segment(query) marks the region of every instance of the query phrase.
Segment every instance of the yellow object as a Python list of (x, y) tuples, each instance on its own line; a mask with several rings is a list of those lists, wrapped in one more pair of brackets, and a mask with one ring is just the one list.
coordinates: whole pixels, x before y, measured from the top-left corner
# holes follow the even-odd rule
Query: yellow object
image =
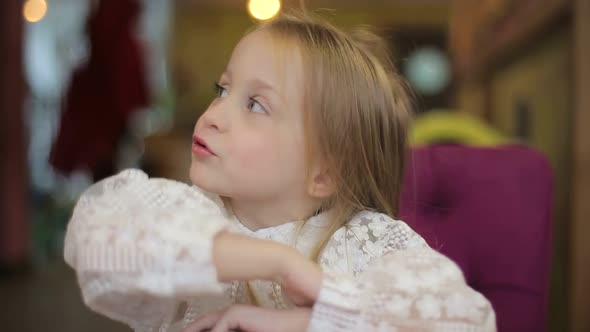
[(29, 0), (24, 3), (23, 10), (23, 16), (27, 21), (32, 23), (40, 21), (46, 15), (47, 9), (47, 4), (45, 0)]
[(416, 146), (450, 142), (468, 145), (479, 146), (493, 146), (510, 143), (510, 139), (475, 117), (461, 113), (442, 110), (438, 111), (436, 110), (424, 114), (417, 117), (410, 133), (410, 144)]
[(267, 20), (275, 16), (279, 11), (281, 7), (281, 3), (280, 0), (249, 0), (248, 5), (248, 10), (251, 16), (259, 20)]

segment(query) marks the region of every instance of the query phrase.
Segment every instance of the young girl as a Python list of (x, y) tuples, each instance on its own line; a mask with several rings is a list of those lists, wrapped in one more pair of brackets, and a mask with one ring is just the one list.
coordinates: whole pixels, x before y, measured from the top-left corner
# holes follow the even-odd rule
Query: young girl
[(273, 331), (495, 331), (495, 312), (484, 297), (467, 286), (457, 265), (428, 247), (424, 240), (404, 223), (395, 219), (403, 173), (410, 112), (410, 100), (379, 39), (366, 31), (348, 35), (329, 25), (306, 17), (283, 16), (248, 33), (236, 47), (216, 87), (218, 95), (197, 122), (194, 130), (190, 176), (194, 187), (163, 179), (149, 179), (141, 171), (129, 170), (91, 186), (76, 206), (66, 237), (65, 259), (77, 272), (85, 302), (94, 310), (130, 325), (135, 331), (226, 331), (233, 329), (256, 332)]

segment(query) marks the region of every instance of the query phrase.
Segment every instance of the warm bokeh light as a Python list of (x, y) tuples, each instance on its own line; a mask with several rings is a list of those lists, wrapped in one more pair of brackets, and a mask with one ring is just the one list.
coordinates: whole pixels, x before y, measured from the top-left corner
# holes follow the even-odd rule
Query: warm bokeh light
[(29, 0), (24, 3), (23, 10), (23, 15), (26, 20), (33, 23), (41, 20), (46, 15), (47, 9), (47, 4), (45, 0)]
[(280, 0), (249, 0), (248, 5), (248, 10), (251, 16), (259, 20), (267, 20), (275, 16), (279, 11), (281, 7), (281, 4)]

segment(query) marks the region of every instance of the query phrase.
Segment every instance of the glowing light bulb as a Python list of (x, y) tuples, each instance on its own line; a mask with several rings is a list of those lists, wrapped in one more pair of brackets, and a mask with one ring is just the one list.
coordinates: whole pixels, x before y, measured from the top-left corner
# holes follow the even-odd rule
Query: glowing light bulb
[(47, 10), (47, 4), (45, 0), (29, 0), (24, 3), (23, 10), (23, 16), (27, 21), (32, 23), (37, 22), (43, 19), (46, 14)]
[(259, 20), (267, 20), (273, 17), (280, 11), (281, 5), (280, 0), (249, 0), (248, 5), (248, 10), (251, 16)]

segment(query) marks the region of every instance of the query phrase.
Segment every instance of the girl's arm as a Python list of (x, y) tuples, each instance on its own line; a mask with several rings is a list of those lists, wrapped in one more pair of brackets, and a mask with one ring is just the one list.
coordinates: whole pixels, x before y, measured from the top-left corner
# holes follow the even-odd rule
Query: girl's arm
[(78, 281), (85, 304), (95, 311), (118, 321), (125, 323), (138, 331), (163, 330), (176, 321), (178, 300), (195, 297), (206, 297), (212, 300), (199, 307), (198, 313), (217, 309), (232, 302), (223, 292), (225, 286), (218, 282), (217, 272), (211, 255), (215, 236), (230, 227), (229, 221), (224, 216), (221, 206), (204, 194), (184, 184), (164, 179), (149, 179), (146, 174), (138, 170), (128, 170), (93, 185), (84, 192), (76, 204), (66, 232), (64, 247), (64, 259), (76, 272)]
[[(283, 245), (228, 233), (221, 233), (216, 237), (214, 245), (214, 260), (220, 280), (245, 279), (260, 279), (273, 280), (282, 284), (288, 295), (298, 303), (312, 306), (311, 312), (286, 310), (278, 312), (274, 310), (239, 306), (207, 316), (193, 324), (187, 331), (196, 331), (203, 327), (240, 327), (246, 331), (258, 332), (273, 331), (273, 320), (280, 318), (283, 325), (292, 327), (292, 331), (320, 331), (324, 332), (357, 331), (373, 332), (380, 331), (469, 331), (490, 332), (496, 330), (494, 310), (486, 299), (467, 285), (459, 268), (449, 259), (426, 246), (409, 248), (400, 246), (371, 261), (367, 269), (356, 275), (349, 273), (322, 273), (319, 267), (301, 254)], [(267, 317), (262, 320), (253, 317)]]
[(494, 310), (487, 299), (467, 285), (459, 268), (446, 257), (429, 248), (413, 248), (388, 253), (372, 262), (367, 270), (355, 276), (351, 274), (326, 273), (321, 290), (313, 309), (308, 332), (323, 331), (337, 332), (342, 331), (364, 331), (368, 332), (387, 331), (408, 331), (491, 332), (496, 331), (496, 327)]
[[(313, 306), (310, 321), (306, 331), (368, 331), (476, 331), (487, 332), (496, 330), (494, 310), (488, 300), (467, 285), (459, 267), (448, 258), (427, 246), (423, 239), (402, 222), (394, 221), (383, 215), (367, 214), (357, 222), (352, 222), (350, 227), (328, 244), (322, 256), (322, 265), (329, 267), (347, 260), (358, 273), (321, 273), (318, 266), (299, 253), (280, 245), (274, 250), (267, 246), (266, 257), (252, 255), (252, 259), (260, 258), (258, 264), (246, 263), (240, 274), (254, 266), (262, 267), (258, 271), (254, 270), (242, 276), (279, 281), (290, 297), (299, 299), (298, 303), (307, 303)], [(256, 246), (265, 244), (261, 242), (250, 244), (243, 243), (230, 250), (237, 250), (230, 257), (236, 255), (240, 248), (257, 251)], [(222, 260), (214, 260), (220, 271), (224, 269)], [(227, 241), (227, 246), (220, 241), (220, 247), (231, 246), (236, 241)], [(231, 318), (237, 320), (239, 315), (235, 314)]]
[(238, 280), (248, 280), (261, 279), (276, 280), (281, 273), (285, 263), (280, 259), (292, 255), (290, 248), (274, 242), (255, 239), (242, 235), (229, 232), (221, 232), (215, 237), (213, 245), (213, 261), (217, 271), (218, 280), (224, 282)]
[(384, 331), (437, 331), (460, 332), (468, 331), (487, 332), (496, 331), (495, 314), (490, 302), (483, 296), (468, 286), (459, 267), (447, 257), (430, 248), (425, 241), (406, 224), (381, 213), (365, 211), (352, 218), (347, 228), (340, 229), (332, 238), (324, 250), (320, 259), (322, 266), (341, 269), (344, 261), (348, 267), (348, 273), (325, 273), (320, 291), (314, 306), (308, 331), (365, 331), (369, 332)]
[(307, 307), (300, 307), (293, 309), (286, 310), (268, 309), (247, 305), (234, 305), (221, 311), (205, 315), (187, 327), (183, 332), (199, 332), (203, 331), (220, 332), (234, 331), (251, 332), (305, 332), (310, 322), (311, 309)]
[(322, 277), (322, 272), (319, 266), (300, 254), (297, 250), (285, 245), (276, 242), (251, 238), (247, 236), (228, 232), (221, 232), (215, 238), (213, 246), (213, 261), (217, 271), (218, 280), (222, 282), (236, 280), (271, 280), (283, 285), (290, 294), (291, 299), (298, 304), (306, 304), (313, 303), (319, 293)]

